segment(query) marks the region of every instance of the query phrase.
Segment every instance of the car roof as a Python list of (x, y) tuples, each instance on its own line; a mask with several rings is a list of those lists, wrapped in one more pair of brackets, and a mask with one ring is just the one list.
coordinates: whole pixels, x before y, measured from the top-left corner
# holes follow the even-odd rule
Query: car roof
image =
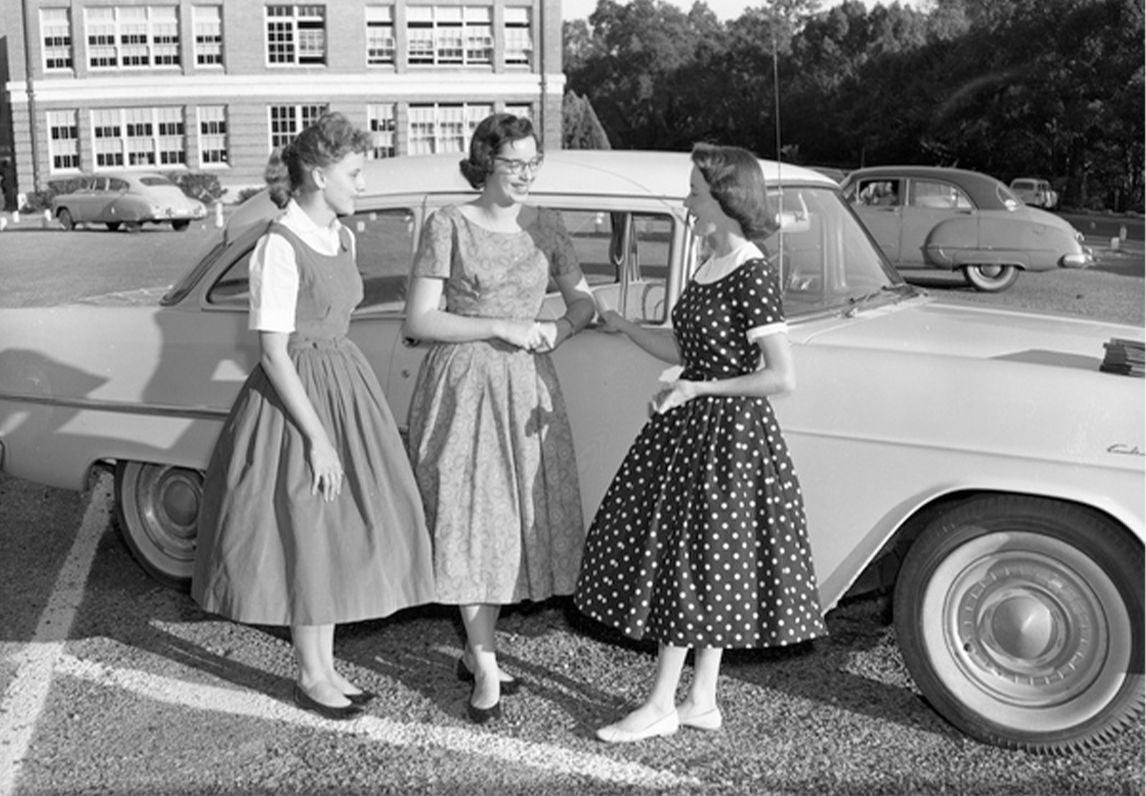
[(908, 178), (945, 180), (957, 185), (966, 192), (977, 206), (983, 209), (996, 209), (1005, 207), (998, 191), (999, 187), (1007, 188), (1001, 181), (987, 174), (963, 169), (930, 166), (906, 165), (904, 166), (885, 166), (867, 167), (855, 170), (848, 177), (849, 184), (861, 179), (882, 178)]
[[(692, 165), (689, 153), (618, 150), (557, 150), (545, 153), (545, 166), (538, 172), (530, 193), (540, 195), (551, 193), (573, 196), (623, 197), (628, 196), (656, 196), (675, 199), (683, 198), (688, 190), (688, 176)], [(420, 194), (474, 192), (461, 175), (459, 168), (460, 154), (418, 155), (368, 161), (364, 173), (367, 185), (365, 196), (383, 196), (405, 193)], [(836, 183), (827, 176), (802, 167), (761, 160), (766, 182), (812, 184), (835, 187)]]

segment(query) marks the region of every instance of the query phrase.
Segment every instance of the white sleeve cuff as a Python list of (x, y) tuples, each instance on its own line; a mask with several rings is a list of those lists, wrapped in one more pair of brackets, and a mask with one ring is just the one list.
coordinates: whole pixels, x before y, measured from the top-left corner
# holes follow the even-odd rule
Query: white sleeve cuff
[(786, 322), (782, 321), (752, 328), (747, 333), (747, 339), (751, 342), (755, 342), (762, 338), (779, 333), (787, 333), (788, 328)]

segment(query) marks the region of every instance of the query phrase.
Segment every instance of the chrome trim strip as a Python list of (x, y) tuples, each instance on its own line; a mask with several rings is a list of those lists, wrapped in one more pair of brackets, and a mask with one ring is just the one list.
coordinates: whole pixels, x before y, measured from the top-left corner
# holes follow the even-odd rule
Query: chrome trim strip
[(157, 405), (127, 404), (95, 399), (70, 398), (16, 393), (0, 393), (0, 402), (26, 403), (61, 408), (113, 413), (177, 418), (178, 419), (223, 421), (228, 416), (229, 410), (170, 405)]

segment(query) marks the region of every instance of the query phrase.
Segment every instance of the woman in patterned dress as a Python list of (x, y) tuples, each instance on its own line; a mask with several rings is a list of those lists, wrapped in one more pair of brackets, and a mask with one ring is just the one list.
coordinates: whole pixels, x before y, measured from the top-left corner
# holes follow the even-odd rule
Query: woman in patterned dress
[[(495, 114), (482, 121), (473, 134), (468, 158), (461, 162), (462, 173), (480, 195), (469, 203), (444, 207), (428, 218), (414, 264), (407, 310), (407, 334), (433, 343), (417, 379), (410, 417), (411, 453), (433, 541), (435, 577), (439, 603), (458, 604), (468, 640), (457, 666), (458, 678), (474, 683), (466, 713), (476, 724), (500, 716), (500, 695), (515, 692), (519, 683), (499, 670), (495, 649), (495, 626), (501, 605), (573, 593), (579, 567), (584, 531), (572, 437), (556, 373), (548, 353), (593, 319), (596, 310), (559, 214), (525, 204), (534, 178), (543, 161), (530, 121), (507, 114)], [(568, 309), (558, 321), (535, 322), (551, 277), (560, 289)]]
[(364, 186), (361, 172), (370, 138), (339, 114), (326, 114), (271, 158), (266, 171), (271, 197), (283, 211), (260, 240), (250, 261), (250, 328), (258, 331), (261, 358), (240, 391), (219, 437), (206, 474), (191, 595), (205, 609), (245, 623), (289, 626), (300, 674), (292, 692), (296, 705), (330, 719), (353, 719), (373, 697), (344, 678), (334, 667), (334, 624), (383, 617), (405, 607), (434, 601), (430, 548), (417, 487), (395, 423), (371, 367), (359, 349), (346, 338), (351, 312), (363, 297), (363, 285), (355, 263), (354, 236), (337, 218), (351, 213)]
[[(646, 702), (620, 720), (596, 731), (602, 742), (630, 742), (673, 733), (682, 725), (705, 730), (718, 730), (723, 721), (715, 696), (723, 649), (783, 646), (825, 634), (798, 480), (767, 397), (792, 391), (795, 379), (777, 275), (755, 243), (776, 228), (756, 156), (739, 148), (696, 145), (686, 205), (696, 233), (707, 238), (712, 251), (673, 310), (673, 336), (642, 328), (611, 311), (602, 314), (606, 330), (621, 332), (654, 357), (685, 365), (680, 377), (654, 399), (654, 413), (634, 443), (609, 488), (589, 530), (575, 603), (588, 615), (637, 639), (648, 637), (659, 642), (656, 675)], [(688, 650), (695, 649), (693, 680), (681, 705), (674, 700)]]

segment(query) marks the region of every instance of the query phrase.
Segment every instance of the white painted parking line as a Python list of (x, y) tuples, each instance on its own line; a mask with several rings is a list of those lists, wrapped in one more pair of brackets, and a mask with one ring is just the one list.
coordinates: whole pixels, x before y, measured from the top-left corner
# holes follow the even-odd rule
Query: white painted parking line
[(97, 482), (73, 544), (31, 641), (11, 658), (17, 667), (16, 674), (0, 701), (0, 796), (12, 794), (22, 764), (48, 694), (54, 667), (61, 657), (83, 595), (87, 580), (101, 536), (108, 526), (111, 501), (111, 480), (104, 476)]
[(439, 747), (464, 754), (496, 759), (512, 766), (526, 766), (554, 774), (580, 776), (622, 786), (660, 789), (700, 785), (698, 780), (638, 764), (573, 750), (552, 744), (523, 741), (484, 731), (419, 723), (404, 723), (373, 715), (346, 722), (327, 721), (265, 694), (253, 691), (192, 683), (136, 670), (111, 667), (97, 661), (80, 659), (67, 655), (58, 660), (55, 671), (107, 687), (119, 688), (146, 699), (201, 710), (277, 721), (370, 739), (390, 746)]

